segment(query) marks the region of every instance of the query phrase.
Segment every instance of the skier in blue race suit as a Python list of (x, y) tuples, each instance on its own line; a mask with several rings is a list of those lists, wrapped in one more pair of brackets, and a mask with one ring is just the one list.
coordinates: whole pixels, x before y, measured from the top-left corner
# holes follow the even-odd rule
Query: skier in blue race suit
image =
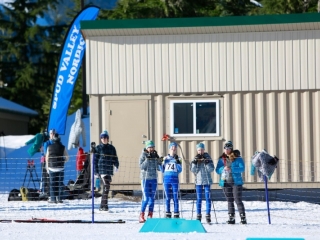
[(145, 223), (145, 212), (147, 205), (149, 205), (148, 218), (152, 218), (153, 214), (155, 198), (157, 187), (157, 171), (160, 171), (160, 167), (161, 163), (159, 156), (155, 150), (155, 146), (153, 141), (149, 140), (145, 142), (145, 147), (142, 152), (139, 159), (140, 171), (141, 184), (142, 192), (142, 197), (141, 212), (139, 218), (140, 223)]
[(214, 170), (214, 165), (210, 155), (206, 152), (204, 152), (206, 146), (202, 143), (198, 143), (196, 147), (198, 153), (193, 160), (190, 166), (190, 171), (195, 174), (195, 180), (197, 199), (197, 220), (201, 221), (201, 214), (202, 196), (203, 188), (205, 193), (206, 205), (206, 220), (209, 224), (211, 221), (211, 192), (210, 188), (212, 183), (213, 183), (212, 179), (211, 174)]
[(166, 218), (171, 218), (170, 204), (171, 200), (172, 199), (173, 199), (174, 205), (174, 218), (179, 218), (179, 180), (178, 176), (181, 172), (182, 170), (181, 161), (177, 154), (177, 143), (173, 142), (171, 142), (169, 146), (169, 154), (165, 157), (164, 158), (163, 164), (161, 166), (161, 170), (163, 173), (163, 184), (166, 197)]

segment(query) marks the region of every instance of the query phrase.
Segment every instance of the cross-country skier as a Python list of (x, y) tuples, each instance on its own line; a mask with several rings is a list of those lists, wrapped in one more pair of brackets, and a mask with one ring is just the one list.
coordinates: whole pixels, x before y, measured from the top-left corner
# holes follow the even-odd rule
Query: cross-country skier
[(197, 212), (197, 220), (201, 221), (202, 216), (201, 212), (202, 198), (203, 188), (204, 192), (206, 201), (206, 220), (209, 224), (211, 221), (211, 193), (210, 188), (212, 183), (213, 183), (212, 179), (211, 174), (214, 170), (214, 165), (210, 155), (205, 151), (205, 147), (204, 143), (200, 143), (196, 145), (197, 150), (197, 154), (193, 160), (190, 166), (190, 171), (195, 174), (195, 180), (197, 200), (197, 206), (196, 204)]
[(163, 163), (161, 166), (161, 170), (163, 173), (163, 184), (166, 197), (166, 218), (171, 218), (170, 203), (171, 199), (173, 199), (174, 205), (174, 218), (179, 218), (179, 180), (178, 176), (181, 172), (182, 170), (181, 161), (178, 156), (177, 153), (177, 143), (173, 142), (172, 141), (169, 145), (169, 154), (163, 159)]
[(155, 198), (157, 187), (157, 171), (160, 171), (161, 162), (159, 161), (160, 157), (155, 150), (155, 146), (153, 140), (149, 140), (145, 142), (145, 147), (140, 156), (139, 162), (140, 168), (140, 173), (142, 192), (142, 197), (141, 212), (139, 218), (140, 223), (145, 223), (145, 212), (147, 205), (149, 205), (148, 214), (148, 218), (152, 218), (153, 214)]
[(234, 202), (236, 202), (238, 210), (240, 214), (241, 220), (241, 224), (247, 224), (244, 205), (242, 201), (242, 189), (243, 191), (242, 184), (243, 186), (242, 174), (245, 170), (245, 165), (239, 150), (233, 150), (233, 144), (231, 141), (227, 141), (224, 145), (224, 152), (219, 159), (217, 165), (216, 171), (220, 176), (220, 180), (219, 184), (222, 188), (228, 203), (228, 209), (229, 219), (226, 224), (235, 224), (235, 211)]

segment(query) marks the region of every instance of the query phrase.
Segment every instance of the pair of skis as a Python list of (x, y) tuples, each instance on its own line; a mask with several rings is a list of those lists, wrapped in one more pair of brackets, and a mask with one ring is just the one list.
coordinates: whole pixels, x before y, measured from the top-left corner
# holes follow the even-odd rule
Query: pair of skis
[[(33, 219), (25, 220), (21, 220), (17, 219), (13, 220), (0, 220), (1, 223), (14, 223), (12, 222), (21, 223), (91, 223), (93, 222), (89, 220), (58, 220), (54, 219), (38, 218), (31, 218)], [(95, 221), (92, 223), (104, 224), (116, 224), (125, 223), (125, 221), (120, 219), (118, 220), (109, 220)]]

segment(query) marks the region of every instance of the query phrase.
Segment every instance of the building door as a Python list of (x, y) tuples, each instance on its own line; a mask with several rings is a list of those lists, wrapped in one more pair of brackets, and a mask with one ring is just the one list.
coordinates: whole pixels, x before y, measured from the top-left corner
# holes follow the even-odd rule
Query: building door
[(139, 157), (144, 146), (142, 142), (148, 139), (149, 130), (148, 119), (148, 100), (113, 100), (108, 102), (108, 110), (107, 124), (111, 143), (115, 146), (120, 163), (119, 171), (114, 174), (113, 180), (113, 184), (140, 184), (140, 178)]

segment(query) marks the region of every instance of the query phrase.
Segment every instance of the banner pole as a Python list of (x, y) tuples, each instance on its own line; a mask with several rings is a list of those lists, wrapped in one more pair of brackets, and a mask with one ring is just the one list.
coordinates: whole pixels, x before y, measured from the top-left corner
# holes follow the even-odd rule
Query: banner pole
[[(84, 50), (82, 61), (82, 111), (83, 109), (82, 114), (83, 116), (87, 116), (87, 104), (86, 87), (86, 54)], [(81, 0), (81, 9), (84, 9), (84, 0)]]
[(94, 153), (95, 152), (91, 151), (91, 189), (92, 205), (92, 223), (94, 223)]

